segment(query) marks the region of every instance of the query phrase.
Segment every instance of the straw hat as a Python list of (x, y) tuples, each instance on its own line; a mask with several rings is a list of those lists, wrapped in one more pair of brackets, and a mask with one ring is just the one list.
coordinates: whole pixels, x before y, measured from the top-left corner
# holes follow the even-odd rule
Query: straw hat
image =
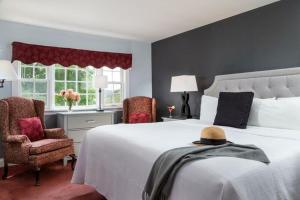
[(226, 144), (227, 142), (224, 130), (223, 129), (218, 127), (213, 126), (211, 127), (207, 127), (203, 129), (201, 133), (201, 137), (199, 141), (194, 141), (193, 144), (202, 145), (219, 145)]

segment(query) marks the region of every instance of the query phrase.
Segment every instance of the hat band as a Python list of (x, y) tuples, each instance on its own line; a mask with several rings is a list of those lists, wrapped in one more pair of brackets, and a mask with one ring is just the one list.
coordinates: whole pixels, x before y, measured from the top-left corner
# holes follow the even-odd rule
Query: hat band
[(210, 145), (221, 145), (226, 143), (227, 142), (226, 139), (213, 139), (201, 138), (200, 141), (201, 144)]

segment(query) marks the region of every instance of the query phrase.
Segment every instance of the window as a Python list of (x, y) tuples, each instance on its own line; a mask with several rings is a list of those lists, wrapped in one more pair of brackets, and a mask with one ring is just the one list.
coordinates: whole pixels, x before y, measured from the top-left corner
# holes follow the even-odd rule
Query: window
[(105, 88), (103, 93), (104, 105), (107, 106), (111, 107), (114, 106), (120, 106), (122, 105), (123, 97), (123, 92), (122, 92), (124, 87), (123, 82), (124, 76), (121, 69), (119, 68), (112, 69), (105, 67), (104, 67), (102, 72), (104, 76), (107, 76), (108, 78), (108, 86), (106, 89)]
[(81, 68), (76, 66), (64, 67), (58, 64), (48, 67), (38, 64), (26, 65), (20, 62), (17, 62), (19, 77), (17, 93), (20, 96), (37, 99), (45, 101), (47, 110), (62, 110), (66, 109), (66, 104), (61, 96), (58, 95), (61, 90), (72, 89), (80, 94), (81, 100), (73, 107), (76, 109), (85, 109), (98, 107), (98, 90), (94, 86), (95, 73), (99, 73), (108, 77), (108, 87), (103, 90), (101, 100), (103, 108), (114, 107), (118, 107), (122, 106), (122, 102), (126, 95), (126, 70), (118, 68), (112, 69), (105, 67), (98, 69), (91, 67)]
[(49, 103), (48, 100), (48, 73), (47, 68), (41, 65), (37, 64), (29, 65), (21, 64), (21, 83), (20, 88), (21, 86), (21, 91), (20, 95), (24, 97), (37, 99), (39, 100), (43, 100), (45, 103), (47, 108)]
[(66, 104), (61, 96), (58, 95), (61, 90), (72, 89), (80, 94), (81, 99), (77, 106), (90, 107), (90, 106), (95, 107), (97, 104), (97, 100), (96, 102), (97, 96), (96, 90), (94, 87), (94, 78), (96, 71), (93, 67), (81, 68), (74, 66), (68, 67), (68, 68), (61, 66), (57, 64), (55, 66), (54, 89), (55, 87), (55, 107), (67, 106)]

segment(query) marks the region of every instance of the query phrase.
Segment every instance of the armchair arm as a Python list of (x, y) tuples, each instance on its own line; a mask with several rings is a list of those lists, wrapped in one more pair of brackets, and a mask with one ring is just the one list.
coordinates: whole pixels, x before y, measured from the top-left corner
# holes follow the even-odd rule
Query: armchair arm
[(30, 141), (26, 135), (9, 135), (6, 137), (6, 141), (4, 142), (13, 143), (24, 143), (29, 142), (30, 144)]
[(7, 162), (12, 163), (19, 164), (28, 163), (29, 159), (29, 150), (31, 146), (31, 142), (30, 141), (26, 135), (8, 135), (3, 141), (4, 152), (4, 156)]
[(44, 129), (45, 137), (51, 139), (63, 139), (68, 137), (64, 134), (64, 132), (65, 134), (64, 129), (60, 128), (55, 128), (51, 129)]

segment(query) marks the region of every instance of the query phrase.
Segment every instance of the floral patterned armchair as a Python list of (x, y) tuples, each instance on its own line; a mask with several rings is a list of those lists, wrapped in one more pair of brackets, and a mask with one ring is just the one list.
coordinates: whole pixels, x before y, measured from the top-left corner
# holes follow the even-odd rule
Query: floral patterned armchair
[(123, 101), (123, 123), (131, 123), (130, 120), (131, 115), (135, 113), (143, 113), (148, 115), (149, 117), (149, 121), (147, 122), (156, 122), (156, 99), (142, 96), (138, 96), (136, 97), (128, 98)]
[[(72, 156), (72, 170), (74, 167), (75, 157), (74, 153), (73, 140), (68, 138), (64, 133), (64, 130), (59, 128), (53, 129), (46, 129), (44, 123), (44, 103), (43, 101), (27, 99), (19, 97), (12, 97), (0, 100), (0, 134), (2, 134), (2, 141), (4, 153), (4, 171), (2, 179), (6, 179), (8, 174), (8, 163), (19, 164), (30, 164), (35, 168), (36, 174), (36, 185), (39, 185), (39, 177), (40, 167), (45, 164), (57, 161), (62, 159), (66, 156)], [(30, 141), (28, 137), (20, 134), (20, 129), (18, 125), (18, 120), (24, 118), (30, 118), (32, 117), (39, 117), (41, 121), (44, 131), (44, 138), (37, 141)]]

